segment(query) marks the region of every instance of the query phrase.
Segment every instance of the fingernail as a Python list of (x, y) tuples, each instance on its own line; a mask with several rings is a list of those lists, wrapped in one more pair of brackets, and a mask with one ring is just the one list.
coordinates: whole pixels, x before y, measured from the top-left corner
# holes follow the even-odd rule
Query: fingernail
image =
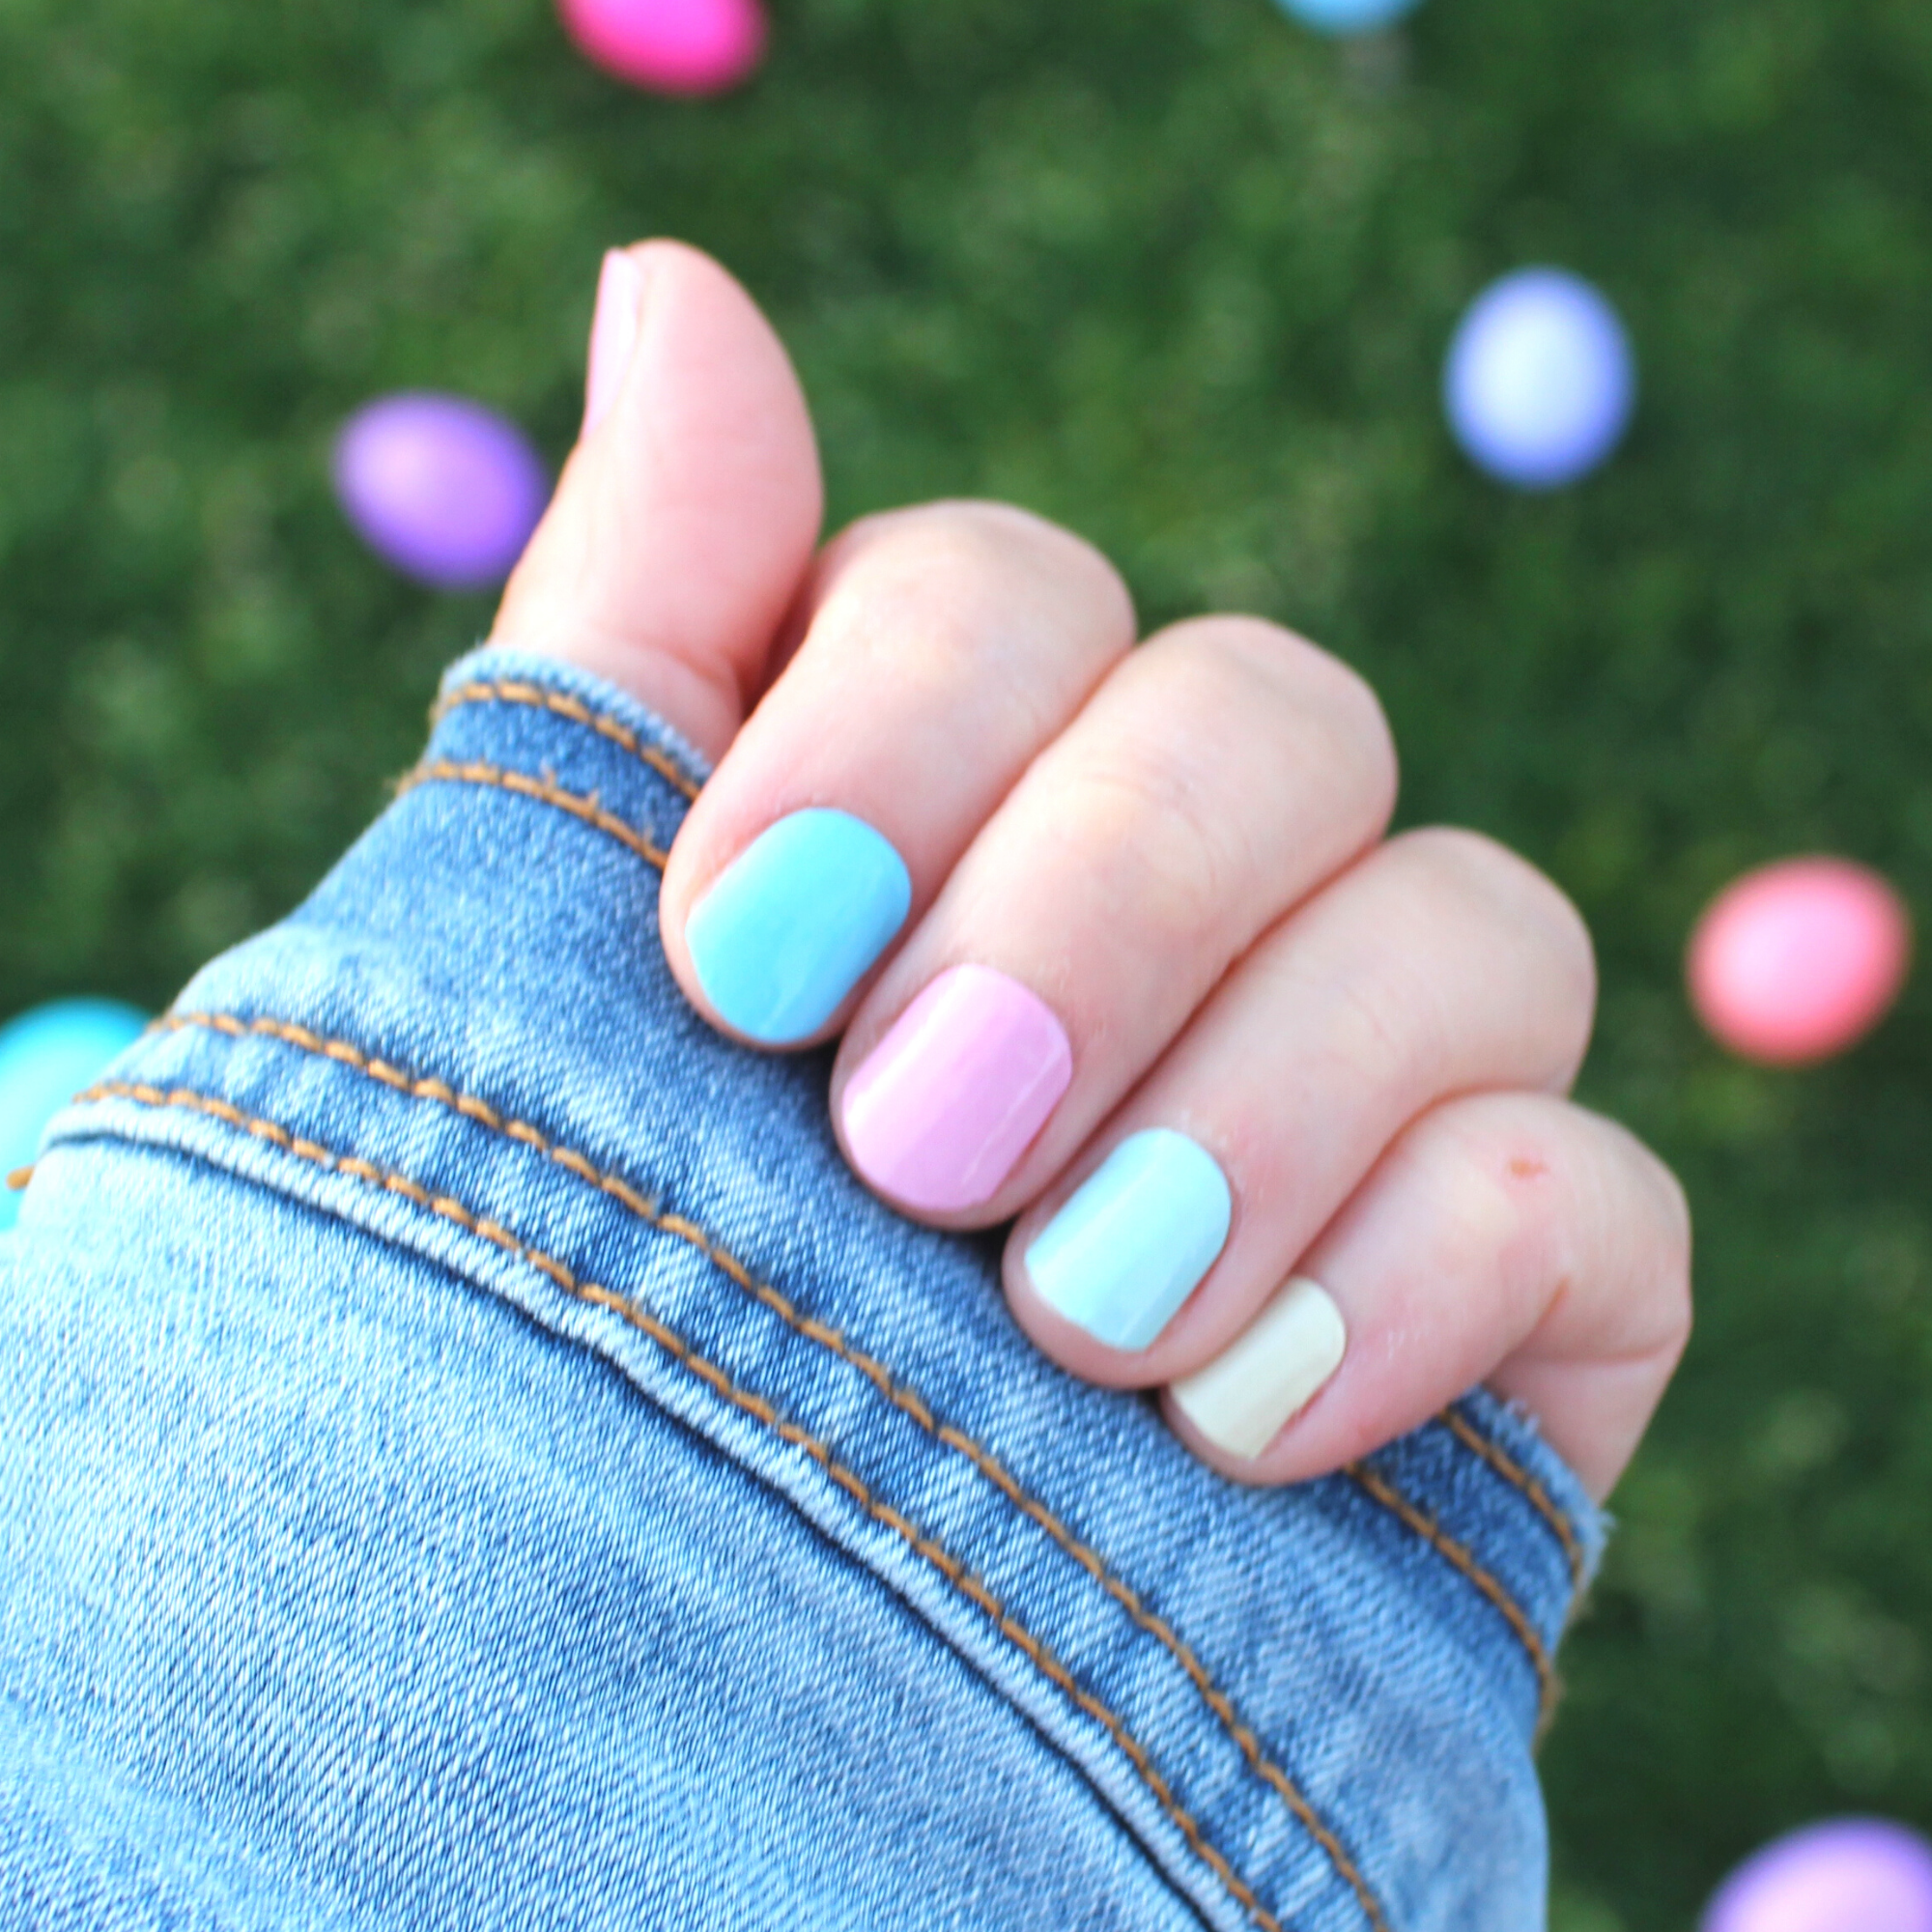
[(1202, 1369), (1171, 1385), (1174, 1401), (1205, 1437), (1232, 1455), (1250, 1461), (1259, 1456), (1332, 1377), (1347, 1350), (1347, 1329), (1336, 1303), (1319, 1284), (1306, 1278), (1292, 1278), (1251, 1325), (1228, 1350)]
[(852, 1076), (842, 1096), (841, 1119), (846, 1144), (859, 1172), (879, 1190), (920, 1210), (950, 1212), (991, 1199), (1071, 1083), (1072, 1056), (1066, 1034), (1051, 1010), (1024, 985), (990, 967), (970, 963), (947, 970), (922, 992)]
[(1151, 1346), (1220, 1255), (1231, 1224), (1233, 1197), (1216, 1161), (1194, 1140), (1172, 1129), (1156, 1128), (1136, 1133), (1120, 1144), (1027, 1248), (1024, 1264), (1036, 1290), (1057, 1312), (1110, 1348), (1135, 1352)]
[(586, 383), (586, 405), (581, 438), (587, 437), (609, 412), (621, 387), (638, 339), (645, 272), (627, 251), (612, 249), (603, 258), (590, 338)]
[(911, 905), (911, 883), (906, 866), (891, 842), (862, 819), (836, 810), (814, 808), (794, 811), (774, 823), (724, 869), (690, 916), (684, 939), (705, 998), (730, 1026), (761, 1043), (780, 1044), (807, 1037), (823, 1026), (902, 926)]

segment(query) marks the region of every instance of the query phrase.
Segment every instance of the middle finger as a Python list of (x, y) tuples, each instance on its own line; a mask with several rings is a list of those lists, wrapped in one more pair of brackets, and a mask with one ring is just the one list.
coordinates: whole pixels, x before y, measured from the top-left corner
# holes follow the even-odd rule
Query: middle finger
[(897, 1208), (939, 1226), (985, 1226), (1005, 1218), (1044, 1186), (1171, 1040), (1228, 968), (1262, 931), (1373, 842), (1386, 824), (1396, 792), (1393, 745), (1374, 694), (1340, 663), (1290, 633), (1253, 619), (1221, 617), (1175, 626), (1122, 660), (980, 829), (920, 926), (854, 1016), (833, 1073), (832, 1102), (845, 1152), (862, 1178)]

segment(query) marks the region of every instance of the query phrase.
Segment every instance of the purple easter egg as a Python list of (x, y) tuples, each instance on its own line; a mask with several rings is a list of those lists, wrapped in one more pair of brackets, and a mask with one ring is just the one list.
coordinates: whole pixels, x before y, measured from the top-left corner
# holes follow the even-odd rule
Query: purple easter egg
[(382, 398), (360, 409), (343, 428), (334, 449), (334, 480), (346, 515), (370, 547), (401, 572), (439, 589), (460, 590), (487, 587), (503, 582), (519, 557), (549, 500), (550, 481), (540, 459), (519, 428), (488, 408), (460, 397), (430, 392), (404, 392)]
[(1843, 1819), (1808, 1827), (1773, 1842), (1738, 1867), (1713, 1899), (1702, 1921), (1701, 1932), (1932, 1932), (1932, 1845), (1914, 1832), (1882, 1820)]

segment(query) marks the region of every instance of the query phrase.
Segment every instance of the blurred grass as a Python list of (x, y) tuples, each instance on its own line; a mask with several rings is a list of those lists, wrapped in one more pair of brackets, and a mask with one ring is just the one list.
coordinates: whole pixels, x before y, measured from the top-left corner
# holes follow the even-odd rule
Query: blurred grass
[[(1122, 559), (1151, 622), (1216, 604), (1273, 613), (1350, 657), (1383, 691), (1406, 757), (1404, 819), (1473, 822), (1528, 851), (1577, 895), (1600, 937), (1605, 998), (1584, 1095), (1647, 1135), (1685, 1174), (1700, 1222), (1700, 1333), (1626, 1488), (1608, 1574), (1567, 1651), (1568, 1706), (1545, 1756), (1558, 1842), (1558, 1932), (1687, 1927), (1725, 1865), (1771, 1833), (1819, 1813), (1872, 1808), (1932, 1827), (1932, 991), (1922, 980), (1868, 1046), (1820, 1072), (1772, 1075), (1728, 1063), (1697, 1034), (1679, 997), (1679, 952), (1696, 908), (1735, 869), (1796, 849), (1846, 850), (1889, 870), (1925, 920), (1932, 909), (1932, 18), (1924, 1), (1430, 0), (1402, 38), (1338, 48), (1252, 0), (778, 0), (774, 57), (753, 86), (715, 103), (668, 103), (623, 91), (572, 56), (545, 0), (400, 0), (299, 10), (180, 0), (0, 0), (0, 1012), (79, 989), (161, 1005), (202, 958), (287, 910), (374, 810), (415, 749), (437, 668), (488, 626), (489, 601), (436, 599), (391, 579), (355, 546), (328, 497), (332, 429), (374, 391), (452, 386), (510, 410), (560, 459), (574, 431), (596, 258), (610, 242), (671, 232), (716, 251), (769, 307), (795, 352), (823, 429), (835, 520), (903, 499), (967, 491), (1013, 497), (1081, 528)], [(1509, 497), (1467, 469), (1439, 426), (1439, 358), (1460, 307), (1491, 275), (1536, 259), (1577, 269), (1610, 292), (1639, 343), (1645, 390), (1635, 433), (1608, 471), (1553, 500)]]

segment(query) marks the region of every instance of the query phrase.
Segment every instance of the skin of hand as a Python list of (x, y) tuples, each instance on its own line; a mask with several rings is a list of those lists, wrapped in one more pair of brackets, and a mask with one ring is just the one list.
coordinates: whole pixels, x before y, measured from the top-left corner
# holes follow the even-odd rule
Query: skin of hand
[[(1568, 1100), (1594, 1021), (1595, 961), (1582, 921), (1548, 879), (1486, 837), (1440, 827), (1385, 836), (1398, 786), (1395, 748), (1376, 696), (1348, 667), (1283, 628), (1246, 615), (1205, 615), (1138, 640), (1132, 599), (1113, 565), (1081, 539), (1014, 507), (945, 501), (866, 518), (821, 549), (822, 483), (811, 419), (786, 353), (747, 294), (709, 257), (658, 240), (606, 257), (593, 327), (585, 423), (548, 514), (505, 591), (492, 639), (575, 662), (632, 691), (717, 762), (673, 844), (661, 891), (661, 940), (682, 991), (713, 1026), (761, 1051), (838, 1043), (829, 1100), (842, 1151), (873, 1192), (923, 1224), (963, 1231), (1012, 1221), (1003, 1270), (1013, 1316), (1051, 1359), (1094, 1383), (1161, 1390), (1167, 1419), (1194, 1454), (1233, 1480), (1272, 1485), (1320, 1476), (1398, 1437), (1477, 1382), (1526, 1407), (1595, 1495), (1605, 1497), (1634, 1449), (1689, 1338), (1690, 1236), (1683, 1191), (1628, 1131)], [(795, 941), (806, 948), (782, 1013), (744, 989)]]

